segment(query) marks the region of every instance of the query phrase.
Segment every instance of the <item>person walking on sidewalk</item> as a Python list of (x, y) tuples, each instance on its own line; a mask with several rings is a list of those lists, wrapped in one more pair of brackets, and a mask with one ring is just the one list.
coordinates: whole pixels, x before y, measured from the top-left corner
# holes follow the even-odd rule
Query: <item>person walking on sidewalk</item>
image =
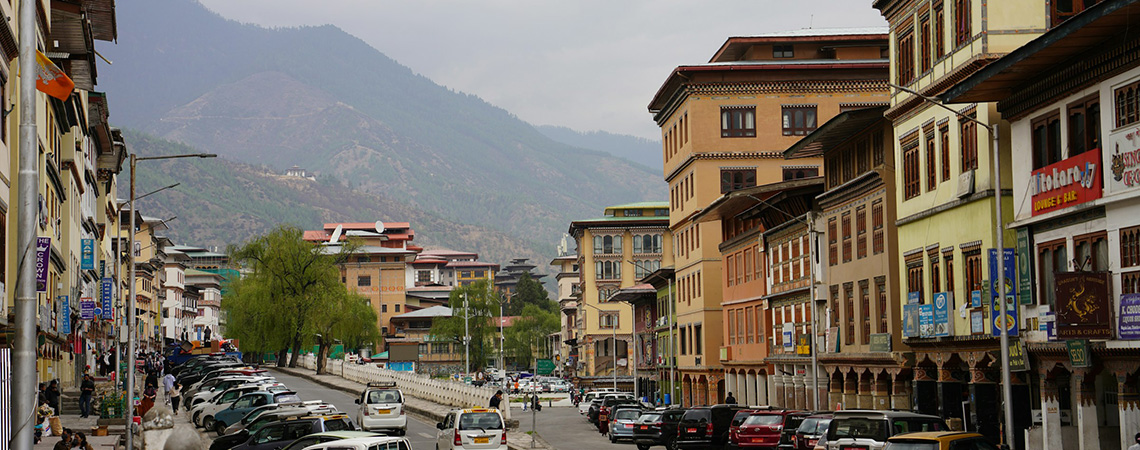
[(169, 399), (176, 380), (173, 374), (169, 373), (165, 373), (167, 374), (163, 378), (163, 382), (164, 390), (166, 394), (168, 401)]
[(54, 409), (56, 415), (62, 414), (61, 413), (59, 401), (60, 401), (60, 393), (57, 380), (52, 379), (49, 383), (44, 392), (48, 405)]
[(498, 390), (492, 397), (489, 404), (490, 408), (499, 409), (501, 404), (503, 394), (502, 390)]
[(93, 379), (89, 373), (85, 373), (81, 385), (81, 393), (79, 401), (79, 405), (81, 414), (80, 418), (85, 418), (89, 417), (91, 410), (91, 406), (92, 396), (95, 389), (95, 385)]
[(182, 385), (175, 380), (173, 387), (168, 391), (168, 396), (171, 403), (172, 409), (174, 415), (178, 415), (178, 409), (181, 397), (181, 393)]

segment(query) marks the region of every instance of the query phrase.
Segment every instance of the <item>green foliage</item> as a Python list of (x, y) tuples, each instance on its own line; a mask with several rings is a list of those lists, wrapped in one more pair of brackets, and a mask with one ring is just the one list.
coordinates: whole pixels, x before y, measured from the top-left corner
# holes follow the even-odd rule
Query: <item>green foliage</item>
[(277, 313), (275, 302), (266, 285), (249, 279), (237, 278), (229, 281), (227, 292), (223, 295), (221, 308), (227, 313), (227, 337), (239, 340), (243, 351), (257, 353), (271, 353), (289, 347), (291, 336), (288, 331), (293, 328), (290, 322), (294, 316)]
[[(447, 318), (436, 318), (433, 322), (430, 334), (437, 339), (463, 343), (465, 336), (470, 336), (470, 361), (472, 366), (467, 371), (482, 369), (494, 354), (495, 346), (493, 340), (497, 336), (498, 328), (494, 321), (500, 306), (498, 297), (486, 279), (471, 284), (453, 289), (450, 294), (449, 305), (452, 311), (452, 316)], [(468, 307), (464, 308), (464, 300), (466, 299)]]
[(379, 343), (381, 336), (377, 323), (377, 316), (368, 299), (347, 290), (344, 285), (337, 283), (334, 287), (314, 294), (321, 307), (314, 311), (306, 335), (318, 344), (317, 374), (324, 373), (329, 350), (336, 341), (341, 341), (346, 352), (350, 352), (366, 344)]
[(533, 279), (529, 273), (524, 273), (520, 278), (517, 284), (515, 293), (508, 301), (505, 314), (512, 316), (516, 316), (522, 314), (525, 308), (532, 305), (549, 312), (553, 312), (557, 311), (558, 307), (557, 303), (549, 299), (549, 293), (541, 283)]
[(561, 327), (558, 313), (546, 310), (534, 304), (529, 304), (524, 307), (519, 316), (504, 332), (505, 336), (505, 354), (514, 359), (517, 365), (524, 366), (529, 366), (536, 356), (535, 349), (539, 350), (539, 357), (549, 357), (548, 351), (544, 345), (540, 345), (550, 334), (558, 331)]

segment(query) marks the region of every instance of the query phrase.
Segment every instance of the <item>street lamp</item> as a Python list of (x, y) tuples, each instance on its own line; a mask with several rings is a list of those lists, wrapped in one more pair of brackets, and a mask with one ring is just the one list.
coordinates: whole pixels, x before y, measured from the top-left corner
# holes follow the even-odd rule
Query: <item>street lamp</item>
[(1008, 318), (1005, 309), (1006, 296), (1005, 289), (1006, 283), (1004, 261), (1004, 234), (1000, 161), (998, 123), (988, 124), (950, 108), (937, 99), (923, 95), (911, 89), (888, 83), (894, 89), (911, 94), (926, 102), (945, 109), (961, 119), (971, 121), (985, 129), (990, 133), (992, 141), (994, 193), (996, 224), (997, 269), (998, 276), (997, 285), (999, 306), (1003, 309), (999, 324), (1001, 329), (1000, 338), (1002, 389), (1003, 408), (1005, 424), (1004, 429), (1004, 437), (1007, 445), (1013, 445), (1014, 440), (1013, 423), (1009, 343), (1009, 324), (1005, 323)]
[[(616, 336), (616, 330), (617, 328), (615, 324), (611, 322), (612, 338), (612, 349), (613, 371), (612, 373), (613, 377), (613, 387), (616, 392), (617, 390), (617, 369)], [(587, 306), (596, 310), (599, 312), (599, 319), (601, 314), (607, 312), (593, 305), (583, 302), (582, 305)]]
[[(129, 290), (127, 322), (128, 356), (128, 366), (125, 374), (127, 378), (127, 392), (125, 413), (127, 429), (126, 438), (126, 448), (133, 449), (133, 424), (134, 406), (133, 402), (134, 388), (134, 369), (136, 346), (135, 333), (136, 335), (135, 286), (136, 270), (133, 253), (131, 253), (129, 275)], [(212, 158), (218, 155), (203, 153), (138, 157), (133, 153), (129, 155), (130, 163), (130, 214), (129, 223), (131, 246), (133, 251), (133, 242), (135, 237), (136, 193), (136, 165), (138, 161), (174, 159), (179, 158)]]

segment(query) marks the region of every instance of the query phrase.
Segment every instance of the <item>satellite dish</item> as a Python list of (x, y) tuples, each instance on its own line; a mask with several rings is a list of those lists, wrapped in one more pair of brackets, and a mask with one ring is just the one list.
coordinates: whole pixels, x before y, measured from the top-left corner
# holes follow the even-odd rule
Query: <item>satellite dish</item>
[(378, 233), (383, 234), (385, 230), (385, 226), (383, 222), (379, 220), (375, 222), (375, 228), (377, 232)]
[(329, 241), (330, 244), (336, 244), (339, 240), (342, 234), (343, 230), (343, 226), (338, 224), (333, 233)]

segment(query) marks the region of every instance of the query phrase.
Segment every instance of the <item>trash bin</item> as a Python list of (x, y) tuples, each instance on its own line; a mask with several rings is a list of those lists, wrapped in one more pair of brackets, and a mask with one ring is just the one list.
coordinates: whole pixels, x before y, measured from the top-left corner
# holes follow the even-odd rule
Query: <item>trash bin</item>
[(667, 405), (671, 405), (672, 403), (671, 398), (671, 394), (669, 393), (665, 393), (664, 396), (664, 404)]

